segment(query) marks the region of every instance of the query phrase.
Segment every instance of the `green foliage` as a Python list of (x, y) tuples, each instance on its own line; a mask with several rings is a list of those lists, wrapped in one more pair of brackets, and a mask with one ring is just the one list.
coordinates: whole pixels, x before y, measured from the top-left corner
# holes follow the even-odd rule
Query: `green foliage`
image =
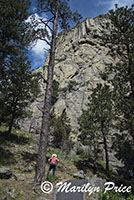
[(89, 145), (92, 153), (93, 153), (94, 157), (94, 159), (97, 159), (99, 151), (99, 147), (102, 140), (103, 141), (106, 157), (106, 162), (108, 162), (107, 145), (107, 139), (109, 138), (111, 127), (113, 126), (114, 112), (114, 108), (112, 98), (112, 91), (108, 85), (106, 85), (98, 84), (96, 88), (93, 89), (92, 93), (89, 98), (89, 102), (87, 106), (87, 110), (83, 110), (82, 114), (78, 120), (80, 127), (80, 129), (81, 133), (79, 137), (84, 145)]
[(27, 42), (25, 39), (25, 34), (27, 27), (26, 23), (23, 22), (28, 18), (29, 14), (28, 11), (27, 11), (30, 6), (30, 1), (28, 0), (23, 0), (25, 1), (19, 0), (21, 1), (15, 0), (5, 0), (7, 1), (1, 0), (0, 3), (0, 63), (1, 65), (5, 63), (10, 57), (12, 55), (18, 55), (19, 53), (19, 49), (25, 48), (23, 47), (26, 46)]
[[(19, 129), (17, 129), (13, 128), (12, 131), (12, 135), (10, 136), (7, 134), (8, 130), (8, 128), (6, 124), (4, 125), (3, 123), (2, 126), (0, 128), (0, 143), (1, 147), (2, 145), (9, 146), (9, 148), (11, 144), (16, 144), (22, 146), (26, 145), (26, 144), (30, 145), (34, 145), (36, 142), (34, 138), (26, 132)], [(2, 156), (2, 151), (1, 154)], [(5, 159), (4, 157), (3, 159)], [(1, 163), (2, 165), (2, 162)]]
[(50, 174), (46, 177), (46, 180), (52, 183), (56, 182), (57, 181), (59, 177), (58, 176), (54, 176)]
[[(40, 30), (37, 36), (38, 40), (39, 38), (47, 42), (50, 46), (50, 52), (48, 68), (47, 79), (47, 84), (44, 101), (44, 108), (42, 120), (42, 125), (40, 139), (40, 146), (39, 148), (43, 150), (39, 152), (37, 162), (37, 166), (34, 183), (42, 183), (42, 179), (45, 173), (44, 172), (46, 163), (45, 159), (47, 150), (47, 143), (48, 133), (50, 114), (51, 106), (52, 88), (54, 65), (55, 55), (57, 35), (57, 27), (59, 22), (61, 24), (61, 28), (68, 28), (69, 21), (72, 17), (75, 22), (80, 19), (75, 14), (74, 17), (72, 12), (69, 13), (70, 9), (67, 5), (68, 1), (64, 0), (37, 0), (38, 6), (39, 11), (43, 12), (48, 13), (49, 19), (47, 20), (42, 20), (41, 18), (41, 22), (45, 25), (45, 29), (49, 29), (51, 33), (51, 38), (49, 39), (47, 34), (40, 37)], [(56, 129), (55, 133), (59, 135), (61, 135), (62, 141), (63, 139), (63, 145), (61, 146), (67, 146), (62, 149), (66, 149), (66, 153), (68, 150), (68, 146), (69, 148), (68, 141), (68, 132), (70, 132), (70, 128), (68, 124), (64, 124), (64, 123), (63, 119), (60, 120), (64, 125), (60, 125), (60, 123), (57, 119), (57, 124), (60, 126), (56, 126), (55, 122), (54, 122)], [(39, 24), (39, 22), (38, 21), (37, 24), (37, 28)], [(62, 18), (62, 21), (60, 21), (60, 18)], [(64, 118), (63, 113), (62, 116)], [(60, 130), (60, 134), (58, 133)], [(42, 163), (42, 165), (39, 164)], [(35, 23), (36, 25), (36, 20)]]
[(58, 95), (59, 89), (59, 82), (55, 80), (53, 80), (52, 89), (52, 93), (51, 102), (52, 106), (55, 104), (58, 99), (59, 93)]
[[(27, 32), (28, 24), (25, 20), (27, 19), (29, 15), (28, 10), (30, 6), (30, 1), (28, 0), (21, 1), (13, 0), (2, 1), (0, 3), (0, 66), (0, 103), (1, 107), (0, 112), (0, 122), (7, 122), (9, 125), (9, 132), (11, 132), (12, 127), (15, 121), (21, 117), (27, 116), (28, 112), (28, 108), (26, 112), (26, 106), (33, 101), (39, 92), (38, 83), (38, 75), (30, 72), (30, 63), (27, 59), (26, 55), (26, 51), (30, 41), (28, 40), (27, 36)], [(30, 111), (29, 114), (30, 116)]]
[(69, 29), (70, 27), (70, 22), (72, 22), (76, 23), (80, 21), (81, 18), (82, 20), (82, 16), (78, 13), (78, 11), (73, 12), (71, 11), (69, 6), (68, 5), (69, 0), (62, 0), (64, 1), (60, 1), (59, 12), (59, 19), (60, 27), (63, 29)]
[(39, 77), (40, 77), (39, 73), (34, 73), (29, 69), (31, 68), (30, 63), (27, 59), (27, 58), (23, 53), (17, 57), (12, 57), (12, 59), (6, 67), (4, 71), (4, 74), (0, 74), (0, 92), (1, 90), (0, 97), (0, 102), (2, 106), (0, 112), (0, 122), (5, 122), (14, 125), (15, 121), (21, 118), (28, 116), (30, 113), (28, 109), (28, 105), (30, 105), (35, 99), (38, 95), (40, 91), (39, 86)]
[[(106, 168), (106, 162), (102, 160), (97, 160), (96, 164), (99, 166), (100, 166), (101, 169), (101, 166), (103, 170), (104, 169)], [(112, 163), (111, 165), (109, 162), (109, 170), (111, 174), (113, 170), (113, 168)]]
[(99, 199), (104, 200), (123, 200), (124, 199), (129, 200), (133, 200), (134, 198), (134, 196), (130, 194), (129, 195), (128, 197), (123, 196), (123, 194), (118, 192), (114, 192), (110, 191), (111, 192), (103, 193), (105, 192), (99, 193)]
[(56, 148), (60, 148), (61, 149), (67, 153), (71, 150), (72, 144), (71, 139), (69, 138), (71, 130), (70, 121), (66, 115), (66, 113), (64, 110), (62, 114), (60, 115), (62, 116), (56, 117), (53, 111), (51, 115), (50, 126), (52, 130), (52, 142)]
[[(62, 30), (63, 29), (69, 29), (70, 27), (70, 23), (72, 22), (76, 23), (80, 21), (81, 18), (82, 20), (82, 17), (77, 11), (73, 12), (71, 11), (69, 6), (68, 5), (69, 0), (60, 0), (59, 3), (59, 11), (58, 18), (59, 24)], [(52, 14), (53, 16), (56, 4), (56, 0), (38, 0), (38, 9), (43, 11), (46, 12), (50, 11)]]
[[(131, 8), (125, 7), (120, 7), (119, 9), (116, 4), (115, 11), (112, 9), (109, 13), (109, 17), (113, 25), (111, 33), (106, 40), (112, 44), (111, 49), (111, 54), (114, 56), (119, 56), (120, 60), (116, 65), (112, 65), (108, 66), (102, 76), (112, 87), (113, 91), (113, 95), (112, 100), (113, 98), (114, 103), (116, 118), (116, 124), (115, 122), (116, 129), (120, 131), (122, 135), (115, 137), (114, 146), (117, 152), (118, 158), (122, 160), (127, 166), (131, 164), (131, 158), (134, 153), (132, 149), (133, 149), (134, 139), (134, 69), (134, 31), (133, 33), (134, 27), (134, 7), (132, 4)], [(127, 160), (127, 152), (131, 151), (131, 157), (130, 154)], [(112, 54), (114, 49), (114, 55)]]
[[(85, 152), (81, 145), (80, 144), (77, 148), (77, 153), (76, 151), (77, 155), (80, 155), (81, 157), (86, 157), (85, 154)], [(85, 156), (83, 156), (83, 155), (84, 155)]]
[[(116, 5), (116, 9), (115, 11), (111, 10), (109, 16), (112, 21), (112, 22), (116, 29), (115, 28), (112, 32), (111, 42), (112, 41), (114, 45), (115, 43), (120, 45), (125, 48), (121, 50), (121, 59), (120, 63), (117, 63), (115, 67), (113, 65), (108, 71), (109, 73), (113, 73), (115, 74), (111, 80), (108, 81), (113, 85), (115, 94), (115, 101), (117, 109), (122, 117), (121, 123), (120, 128), (121, 126), (121, 131), (126, 130), (130, 133), (133, 138), (134, 134), (132, 134), (134, 131), (134, 125), (133, 127), (134, 121), (134, 73), (133, 69), (134, 61), (134, 32), (133, 34), (134, 26), (134, 7), (128, 8), (129, 7), (124, 7), (118, 8)], [(118, 54), (118, 50), (117, 48), (117, 52)]]
[[(28, 34), (31, 39), (32, 37), (32, 43), (34, 40), (34, 42), (38, 39), (44, 40), (50, 47), (51, 45), (53, 30), (53, 28), (52, 27), (54, 23), (55, 14), (55, 9), (57, 4), (57, 0), (37, 0), (37, 8), (36, 12), (43, 12), (48, 14), (49, 18), (48, 20), (46, 19), (41, 18), (41, 17), (37, 19), (35, 14), (34, 16), (34, 14), (30, 16), (31, 22), (31, 23), (28, 30)], [(58, 12), (58, 24), (56, 24), (60, 26), (60, 29), (65, 30), (69, 29), (71, 24), (78, 23), (82, 18), (82, 17), (77, 11), (73, 12), (71, 11), (69, 6), (68, 5), (69, 0), (61, 0), (59, 1)], [(39, 27), (40, 24), (43, 24), (44, 26), (43, 28)]]
[(133, 140), (130, 139), (128, 135), (129, 134), (124, 133), (126, 134), (122, 133), (121, 135), (117, 134), (113, 142), (113, 146), (116, 151), (116, 157), (124, 163), (128, 170), (129, 168), (133, 169), (133, 159), (134, 155), (133, 144)]
[[(124, 7), (118, 7), (118, 5), (115, 5), (115, 10), (110, 10), (109, 13), (109, 17), (115, 28), (112, 30), (112, 34), (111, 38), (113, 43), (114, 41), (114, 44), (121, 44), (122, 46), (123, 42), (125, 45), (130, 45), (132, 50), (133, 49), (134, 39), (134, 35), (133, 31), (134, 27), (134, 23), (133, 19), (134, 15), (134, 5), (132, 5), (129, 9), (128, 6)], [(131, 44), (133, 45), (131, 46), (130, 44)]]
[(88, 105), (87, 110), (83, 110), (83, 112), (81, 116), (78, 121), (79, 121), (80, 129), (81, 133), (80, 137), (84, 144), (86, 145), (90, 144), (94, 145), (94, 138), (96, 141), (96, 136), (99, 140), (101, 136), (100, 131), (101, 133), (101, 123), (103, 120), (104, 124), (104, 131), (107, 136), (108, 132), (112, 125), (112, 121), (114, 116), (113, 113), (113, 103), (111, 99), (112, 93), (112, 92), (109, 87), (110, 86), (105, 85), (103, 86), (100, 84), (98, 84), (96, 88), (93, 91), (93, 92), (89, 98), (89, 102)]

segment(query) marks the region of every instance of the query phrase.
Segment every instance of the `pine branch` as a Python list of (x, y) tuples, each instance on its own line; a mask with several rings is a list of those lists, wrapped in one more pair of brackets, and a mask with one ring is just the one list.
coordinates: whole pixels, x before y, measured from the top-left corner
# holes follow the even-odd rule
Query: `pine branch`
[(49, 19), (51, 20), (45, 20), (45, 21), (42, 19), (40, 19), (41, 23), (40, 21), (41, 25), (42, 23), (47, 27), (49, 28), (52, 33), (52, 28), (47, 24), (51, 22), (52, 23), (51, 19), (53, 18)]
[(42, 78), (44, 83), (48, 84), (47, 80), (44, 78), (42, 74), (41, 73), (41, 78)]
[(39, 37), (38, 35), (36, 38), (37, 41), (39, 39), (46, 42), (50, 47), (51, 43), (49, 43), (47, 39)]

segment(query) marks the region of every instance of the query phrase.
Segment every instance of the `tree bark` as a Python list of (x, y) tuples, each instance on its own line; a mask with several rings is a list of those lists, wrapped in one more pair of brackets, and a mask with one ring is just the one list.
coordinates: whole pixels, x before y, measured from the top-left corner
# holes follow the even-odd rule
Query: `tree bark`
[(56, 39), (57, 32), (58, 14), (58, 10), (59, 0), (56, 1), (54, 20), (53, 25), (52, 38), (50, 50), (49, 64), (48, 67), (47, 82), (46, 89), (44, 101), (44, 107), (43, 111), (42, 124), (40, 136), (40, 141), (38, 154), (36, 168), (35, 173), (34, 184), (41, 184), (42, 180), (45, 175), (46, 159), (47, 147), (48, 141), (49, 123), (50, 113), (51, 105), (52, 87), (53, 77), (54, 63), (55, 57)]
[(12, 116), (9, 126), (8, 133), (7, 131), (8, 135), (12, 135), (11, 134), (12, 129), (15, 116), (14, 112), (12, 115)]
[(16, 113), (16, 106), (18, 99), (19, 98), (15, 97), (13, 99), (13, 103), (14, 107), (13, 108), (11, 120), (9, 124), (9, 128), (7, 133), (9, 134), (7, 135), (11, 135), (11, 133), (14, 121)]
[(104, 131), (104, 123), (105, 122), (101, 121), (101, 131), (103, 136), (103, 140), (105, 153), (106, 169), (107, 173), (109, 170), (109, 158), (108, 153), (107, 144), (106, 137)]

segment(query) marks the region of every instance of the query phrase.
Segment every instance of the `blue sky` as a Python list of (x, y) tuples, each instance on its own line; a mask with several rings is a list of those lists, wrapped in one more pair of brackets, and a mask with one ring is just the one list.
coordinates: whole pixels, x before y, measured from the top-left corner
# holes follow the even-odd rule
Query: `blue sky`
[[(103, 14), (107, 13), (110, 9), (114, 8), (114, 6), (116, 3), (120, 6), (131, 6), (134, 2), (134, 0), (70, 0), (69, 3), (71, 10), (73, 11), (77, 10), (83, 17), (83, 21), (86, 17), (95, 17), (101, 14)], [(36, 45), (30, 50), (29, 51), (29, 60), (31, 60), (31, 63), (32, 69), (35, 69), (39, 67), (44, 66), (46, 56), (48, 52), (43, 49), (48, 47), (44, 41), (38, 40)], [(31, 6), (30, 11), (34, 12), (36, 7), (35, 0), (31, 0), (32, 2)]]

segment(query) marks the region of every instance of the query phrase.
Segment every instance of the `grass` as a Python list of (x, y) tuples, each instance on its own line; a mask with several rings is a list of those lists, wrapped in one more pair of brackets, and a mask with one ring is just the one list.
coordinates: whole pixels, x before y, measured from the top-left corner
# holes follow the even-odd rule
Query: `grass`
[[(38, 145), (38, 140), (30, 134), (24, 131), (18, 130), (13, 129), (13, 131), (10, 137), (7, 134), (7, 127), (3, 125), (0, 129), (0, 167), (7, 167), (11, 169), (14, 174), (18, 174), (25, 179), (18, 179), (18, 181), (14, 175), (11, 179), (4, 180), (6, 179), (0, 179), (0, 200), (5, 197), (9, 200), (37, 200), (38, 197), (44, 197), (49, 200), (54, 200), (54, 193), (45, 194), (41, 191), (40, 186), (33, 186), (32, 183), (35, 173), (35, 167), (37, 155)], [(56, 153), (60, 161), (57, 166), (56, 171), (56, 175), (54, 178), (51, 171), (50, 175), (45, 179), (53, 183), (55, 188), (57, 182), (65, 180), (73, 179), (72, 174), (82, 169), (86, 174), (87, 177), (91, 177), (93, 174), (93, 166), (91, 165), (93, 160), (88, 156), (87, 158), (80, 155), (67, 155), (59, 149), (48, 147), (47, 160), (51, 157), (52, 154)], [(109, 175), (106, 174), (105, 167), (105, 163), (102, 161), (98, 161), (97, 163), (99, 171), (97, 171), (97, 174), (102, 177), (111, 181), (122, 183), (126, 185), (130, 185), (132, 183), (128, 180), (126, 180), (119, 176), (112, 174), (112, 166), (110, 166), (111, 171)], [(105, 194), (101, 193), (97, 200), (120, 200), (124, 198), (112, 193), (104, 195)], [(134, 197), (130, 195), (130, 196), (125, 198), (128, 200), (132, 200)], [(46, 174), (48, 171), (49, 165), (47, 162), (46, 169)], [(87, 200), (91, 200), (91, 196), (87, 196)]]
[[(35, 168), (36, 160), (37, 156), (38, 144), (37, 138), (35, 138), (30, 134), (24, 131), (18, 130), (13, 129), (12, 133), (10, 137), (7, 134), (7, 127), (3, 125), (0, 129), (0, 167), (6, 167), (10, 168), (13, 172), (15, 174), (19, 174), (19, 175), (24, 177), (24, 179), (22, 180), (17, 180), (14, 175), (11, 179), (0, 179), (0, 199), (5, 197), (9, 200), (17, 199), (18, 200), (35, 200), (39, 197), (44, 197), (47, 199), (51, 200), (55, 197), (53, 193), (49, 194), (45, 194), (41, 191), (40, 186), (33, 186), (32, 183), (35, 173)], [(58, 149), (50, 148), (52, 149), (49, 149), (47, 154), (47, 158), (51, 157), (52, 154), (55, 153), (57, 154), (60, 161), (58, 164), (56, 171), (56, 176), (54, 177), (50, 174), (47, 180), (53, 183), (55, 188), (56, 183), (62, 180), (71, 179), (73, 179), (72, 174), (77, 171), (77, 169), (74, 165), (73, 162), (75, 156), (72, 156), (71, 159), (67, 157), (67, 159), (65, 154)], [(46, 173), (47, 173), (49, 166), (48, 162), (46, 168)]]
[(112, 191), (105, 193), (103, 192), (99, 193), (99, 198), (101, 198), (103, 200), (110, 200), (108, 199), (113, 200), (123, 200), (124, 199), (129, 200), (133, 200), (134, 198), (134, 196), (131, 194), (127, 194), (124, 196), (123, 197), (122, 193), (116, 193)]

